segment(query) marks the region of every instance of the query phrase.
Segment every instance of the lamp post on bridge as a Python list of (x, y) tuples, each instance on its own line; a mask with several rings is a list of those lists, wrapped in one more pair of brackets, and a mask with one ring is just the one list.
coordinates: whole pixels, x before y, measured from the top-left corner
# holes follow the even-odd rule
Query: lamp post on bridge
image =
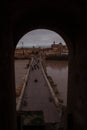
[(23, 42), (21, 42), (22, 44), (23, 56), (24, 54)]

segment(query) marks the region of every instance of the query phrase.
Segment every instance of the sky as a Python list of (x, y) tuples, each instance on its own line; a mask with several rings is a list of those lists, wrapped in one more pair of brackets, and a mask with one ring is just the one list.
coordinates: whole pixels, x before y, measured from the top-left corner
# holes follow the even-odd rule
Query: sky
[(34, 47), (32, 46), (37, 47), (50, 47), (51, 45), (51, 43), (52, 45), (55, 40), (55, 44), (57, 44), (61, 42), (63, 44), (65, 44), (65, 42), (60, 35), (53, 31), (52, 31), (45, 29), (37, 29), (32, 31), (31, 31), (24, 35), (19, 41), (17, 45), (17, 49), (19, 47)]

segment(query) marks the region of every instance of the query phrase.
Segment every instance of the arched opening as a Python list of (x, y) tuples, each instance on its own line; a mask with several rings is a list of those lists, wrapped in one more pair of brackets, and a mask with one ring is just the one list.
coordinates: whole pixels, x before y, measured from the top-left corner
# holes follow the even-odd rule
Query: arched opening
[[(68, 86), (68, 112), (67, 117), (68, 115), (69, 124), (68, 122), (69, 127), (68, 129), (78, 130), (86, 129), (87, 127), (87, 109), (87, 99), (86, 101), (87, 95), (87, 65), (86, 61), (87, 53), (87, 34), (86, 27), (87, 29), (86, 14), (86, 6), (85, 1), (80, 2), (74, 1), (71, 2), (63, 0), (64, 1), (36, 1), (36, 2), (32, 0), (33, 1), (18, 1), (4, 2), (3, 6), (4, 10), (4, 16), (3, 13), (3, 9), (1, 12), (1, 44), (0, 49), (1, 47), (1, 52), (0, 59), (1, 57), (0, 70), (0, 74), (1, 78), (0, 83), (0, 102), (1, 106), (0, 111), (0, 119), (1, 123), (0, 128), (5, 130), (9, 129), (10, 130), (15, 130), (16, 128), (16, 120), (15, 99), (15, 83), (14, 75), (13, 52), (16, 45), (18, 41), (23, 35), (32, 30), (38, 28), (47, 28), (57, 32), (58, 33), (63, 37), (67, 44), (69, 48), (69, 68), (68, 75), (69, 73)], [(70, 41), (68, 39), (69, 37)]]
[[(24, 66), (20, 66), (20, 68), (22, 70), (25, 69), (25, 65), (28, 64), (28, 61), (27, 60), (25, 61), (25, 59), (28, 59), (28, 60), (31, 59), (31, 55), (33, 51), (36, 49), (37, 50), (45, 55), (45, 65), (46, 65), (46, 69), (47, 69), (46, 73), (48, 73), (48, 77), (49, 77), (49, 74), (52, 78), (54, 80), (54, 84), (57, 87), (52, 89), (56, 89), (56, 90), (53, 91), (56, 91), (56, 95), (60, 103), (64, 106), (63, 108), (65, 109), (65, 107), (67, 107), (67, 85), (68, 85), (68, 55), (69, 55), (69, 50), (65, 42), (61, 36), (56, 33), (56, 32), (47, 29), (36, 29), (36, 30), (33, 30), (26, 34), (19, 40), (18, 44), (17, 44), (16, 51), (15, 51), (15, 57), (19, 59), (22, 59), (23, 62), (25, 62), (26, 64), (23, 63), (21, 63), (24, 64)], [(49, 97), (49, 101), (52, 101), (52, 98), (51, 98), (48, 96)], [(54, 123), (57, 123), (57, 120), (56, 121), (54, 121)], [(32, 109), (29, 109), (31, 110), (34, 109), (34, 108), (31, 107)], [(38, 101), (41, 98), (39, 97)], [(51, 62), (48, 61), (51, 60)], [(17, 63), (17, 64), (20, 64), (20, 63)], [(21, 68), (21, 67), (24, 67), (24, 68)], [(33, 95), (33, 92), (32, 92), (32, 95)], [(38, 106), (38, 104), (35, 105)], [(58, 78), (59, 80), (57, 80)], [(34, 101), (32, 100), (32, 102)], [(17, 71), (18, 74), (18, 71)], [(52, 113), (52, 111), (51, 112)], [(58, 115), (57, 116), (58, 117)]]

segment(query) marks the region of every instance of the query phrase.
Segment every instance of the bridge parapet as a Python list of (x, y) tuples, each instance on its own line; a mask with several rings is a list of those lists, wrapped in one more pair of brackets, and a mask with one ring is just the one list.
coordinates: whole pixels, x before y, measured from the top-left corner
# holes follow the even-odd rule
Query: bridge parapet
[[(47, 76), (46, 67), (44, 71), (44, 68), (43, 63), (41, 61), (40, 64), (42, 71), (44, 77), (46, 81), (51, 94), (54, 100), (55, 105), (57, 106), (58, 110), (62, 110), (63, 103), (62, 105), (63, 101), (60, 97), (59, 93), (57, 89), (55, 89), (56, 85), (56, 84), (51, 85), (51, 83), (48, 78), (50, 76)], [(54, 87), (54, 85), (55, 85), (55, 86)]]
[(27, 84), (29, 74), (30, 70), (31, 65), (30, 67), (31, 63), (32, 65), (33, 59), (32, 57), (30, 64), (26, 75), (25, 76), (24, 82), (22, 88), (20, 96), (18, 97), (18, 101), (16, 107), (16, 111), (19, 111), (20, 109), (21, 104), (24, 92), (25, 88)]

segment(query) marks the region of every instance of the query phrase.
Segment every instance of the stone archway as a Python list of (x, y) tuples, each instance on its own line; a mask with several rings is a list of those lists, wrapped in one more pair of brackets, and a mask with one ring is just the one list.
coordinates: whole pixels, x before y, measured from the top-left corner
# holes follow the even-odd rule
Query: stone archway
[[(72, 47), (70, 45), (72, 44), (70, 43), (68, 38), (66, 38), (68, 43), (68, 46)], [(29, 31), (31, 32), (39, 29), (34, 29), (36, 30)], [(54, 30), (50, 30), (48, 31), (52, 31)], [(66, 37), (65, 34), (64, 37)], [(49, 26), (48, 28), (50, 28)], [(42, 28), (41, 30), (43, 30)], [(46, 30), (45, 28), (44, 30)], [(27, 32), (27, 34), (28, 34), (28, 33)], [(25, 33), (25, 35), (26, 35), (26, 34)], [(32, 36), (33, 36), (33, 35), (32, 34)], [(23, 45), (24, 45), (24, 44), (23, 43)]]
[[(71, 129), (71, 127), (76, 127), (74, 126), (73, 125), (74, 116), (75, 110), (74, 108), (75, 104), (75, 97), (73, 97), (73, 92), (74, 94), (75, 88), (72, 86), (76, 86), (76, 80), (75, 82), (74, 78), (76, 74), (76, 70), (75, 72), (76, 67), (74, 62), (72, 61), (75, 59), (76, 55), (76, 43), (78, 38), (79, 32), (80, 34), (80, 29), (78, 17), (76, 18), (75, 14), (71, 13), (71, 16), (69, 13), (66, 17), (66, 13), (61, 12), (60, 20), (57, 20), (56, 17), (54, 17), (52, 13), (52, 15), (49, 15), (50, 11), (50, 9), (47, 14), (45, 14), (48, 9), (44, 10), (46, 11), (42, 13), (42, 16), (40, 16), (39, 9), (36, 10), (38, 11), (31, 11), (31, 13), (25, 13), (25, 15), (21, 16), (16, 24), (14, 32), (14, 44), (16, 44), (19, 39), (26, 33), (34, 29), (40, 28), (44, 28), (52, 30), (58, 33), (63, 37), (67, 44), (70, 51), (69, 62), (69, 72), (68, 77), (69, 75), (68, 84), (68, 109), (67, 109), (69, 124), (70, 124), (68, 129)], [(66, 21), (62, 21), (64, 20), (61, 16), (63, 15), (64, 18), (66, 18)], [(56, 14), (55, 16), (57, 16), (57, 12), (54, 14)], [(80, 116), (76, 117), (79, 118), (79, 117)], [(75, 124), (77, 122), (76, 120)], [(78, 129), (78, 124), (77, 127)], [(34, 16), (35, 14), (35, 18)]]
[[(0, 13), (2, 13), (1, 18), (2, 19), (1, 24), (1, 55), (0, 54), (1, 62), (0, 73), (1, 71), (0, 79), (1, 77), (0, 84), (1, 91), (0, 92), (1, 110), (0, 115), (1, 113), (0, 120), (1, 124), (0, 128), (5, 130), (9, 130), (16, 129), (16, 125), (15, 98), (15, 94), (14, 85), (15, 87), (14, 78), (14, 73), (13, 56), (13, 52), (17, 42), (20, 37), (27, 32), (32, 29), (39, 28), (43, 26), (45, 28), (50, 27), (50, 29), (56, 31), (60, 30), (68, 36), (72, 44), (71, 51), (71, 56), (69, 66), (69, 73), (68, 94), (68, 111), (70, 116), (69, 120), (72, 125), (72, 129), (75, 130), (80, 129), (78, 130), (86, 129), (87, 127), (87, 109), (87, 99), (86, 101), (87, 95), (87, 68), (86, 70), (87, 64), (86, 58), (87, 56), (87, 44), (86, 46), (87, 38), (87, 32), (86, 34), (87, 27), (87, 23), (86, 16), (87, 8), (85, 8), (85, 0), (83, 2), (79, 3), (75, 1), (71, 2), (71, 3), (67, 1), (63, 0), (64, 1), (58, 1), (52, 2), (46, 1), (42, 2), (38, 1), (39, 2), (29, 1), (17, 1), (7, 2), (3, 4), (3, 6), (5, 10)], [(64, 37), (64, 34), (60, 36)], [(20, 4), (21, 6), (19, 10), (19, 8)]]
[[(25, 28), (24, 24), (26, 25), (26, 23), (23, 21), (28, 21), (25, 19), (26, 20), (22, 20), (22, 19), (26, 18), (24, 17), (20, 20), (18, 21), (21, 21), (17, 23), (17, 25), (14, 30), (14, 44), (18, 44), (17, 43), (22, 36), (28, 32), (35, 29), (42, 28), (40, 29), (44, 28), (54, 31), (57, 33), (59, 33), (64, 39), (69, 49), (69, 53), (70, 51), (69, 56), (69, 76), (68, 74), (69, 77), (68, 82), (71, 82), (69, 81), (70, 79), (71, 73), (70, 66), (71, 68), (70, 64), (72, 64), (72, 59), (74, 50), (73, 49), (73, 45), (69, 38), (67, 34), (65, 34), (65, 31), (60, 29), (61, 28), (58, 28), (57, 24), (56, 27), (54, 26), (53, 21), (51, 25), (50, 26), (50, 22), (47, 20), (48, 23), (44, 23), (42, 19), (42, 23), (40, 20), (41, 23), (40, 24), (37, 20), (37, 24), (34, 23), (34, 25), (30, 24), (33, 22), (27, 23), (27, 26)], [(71, 101), (71, 100), (69, 97), (69, 101), (71, 105)], [(70, 111), (71, 106), (70, 105), (70, 108), (68, 108)], [(31, 21), (35, 22), (33, 20), (33, 19)], [(71, 113), (71, 112), (72, 111), (68, 112)], [(21, 22), (22, 22), (23, 22), (22, 24)], [(21, 24), (20, 26), (20, 22)]]

